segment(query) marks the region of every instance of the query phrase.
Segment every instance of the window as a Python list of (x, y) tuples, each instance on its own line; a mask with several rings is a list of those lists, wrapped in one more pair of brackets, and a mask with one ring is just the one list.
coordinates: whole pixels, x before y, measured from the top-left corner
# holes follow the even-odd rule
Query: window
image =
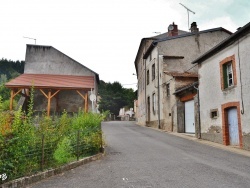
[(153, 64), (152, 67), (152, 80), (156, 79), (155, 78), (155, 64)]
[(232, 87), (230, 86), (235, 86), (237, 83), (236, 77), (235, 60), (234, 55), (229, 57), (228, 57), (223, 60), (220, 62), (221, 76), (221, 88), (222, 90)]
[(147, 86), (149, 83), (149, 70), (147, 70)]
[(153, 93), (152, 98), (152, 103), (153, 105), (152, 106), (154, 115), (156, 111), (156, 97), (155, 93)]
[(211, 110), (210, 111), (210, 116), (213, 120), (214, 119), (218, 118), (218, 109), (213, 109)]
[(169, 82), (166, 86), (166, 94), (168, 98), (170, 95), (170, 85)]
[(149, 61), (153, 60), (152, 59), (152, 54), (150, 52), (149, 57)]
[(232, 62), (229, 62), (223, 65), (223, 70), (224, 88), (229, 88), (227, 87), (233, 86), (233, 75), (232, 66)]

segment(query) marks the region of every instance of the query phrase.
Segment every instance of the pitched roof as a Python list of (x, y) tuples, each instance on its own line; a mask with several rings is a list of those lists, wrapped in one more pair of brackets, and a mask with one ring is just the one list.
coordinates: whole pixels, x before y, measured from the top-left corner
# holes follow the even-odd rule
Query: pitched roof
[(34, 88), (38, 88), (59, 89), (69, 89), (67, 90), (74, 89), (86, 89), (91, 90), (89, 89), (94, 88), (94, 76), (83, 76), (63, 75), (42, 74), (23, 74), (5, 84), (6, 88), (29, 88), (33, 86)]
[(194, 88), (194, 86), (198, 86), (198, 81), (197, 81), (195, 82), (194, 82), (183, 87), (176, 89), (176, 90), (173, 94), (175, 95), (181, 93), (183, 91)]
[[(137, 68), (136, 63), (139, 57), (139, 52), (142, 47), (144, 42), (148, 40), (160, 40), (166, 38), (167, 35), (168, 37), (168, 32), (166, 32), (155, 36), (144, 38), (141, 39), (140, 46), (139, 46), (137, 54), (134, 62), (136, 70), (137, 72)], [(178, 30), (178, 33), (182, 35), (182, 34), (187, 33), (189, 32), (187, 32), (182, 30)]]
[(198, 74), (197, 73), (183, 72), (182, 73), (178, 72), (170, 72), (164, 71), (165, 74), (175, 77), (195, 77), (193, 78), (198, 77)]
[(153, 41), (147, 50), (143, 57), (145, 59), (146, 59), (152, 50), (158, 43), (158, 42), (162, 42), (170, 40), (192, 36), (198, 34), (208, 33), (210, 32), (223, 31), (229, 34), (231, 34), (233, 33), (221, 27), (217, 27), (219, 28), (215, 28), (201, 31), (197, 32), (190, 32), (179, 35), (174, 36), (170, 36), (156, 40)]
[(237, 31), (226, 39), (221, 42), (217, 45), (208, 51), (198, 58), (192, 62), (193, 64), (197, 63), (201, 63), (212, 56), (229, 46), (239, 39), (245, 35), (250, 32), (250, 22), (244, 26)]

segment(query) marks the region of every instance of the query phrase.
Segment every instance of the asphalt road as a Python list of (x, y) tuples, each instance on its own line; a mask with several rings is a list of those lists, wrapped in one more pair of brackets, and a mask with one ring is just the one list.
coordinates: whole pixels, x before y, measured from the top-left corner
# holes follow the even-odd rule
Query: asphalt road
[(250, 188), (250, 157), (241, 155), (202, 144), (198, 142), (175, 136), (170, 134), (147, 128), (138, 126), (131, 122), (106, 122), (102, 124), (107, 144), (106, 151), (106, 155), (103, 159), (89, 163), (57, 176), (52, 177), (29, 187), (38, 188), (48, 188), (52, 187), (61, 188), (71, 187), (96, 188), (185, 188), (193, 188), (197, 187), (214, 188), (218, 187), (221, 188), (238, 188), (242, 187), (246, 188)]

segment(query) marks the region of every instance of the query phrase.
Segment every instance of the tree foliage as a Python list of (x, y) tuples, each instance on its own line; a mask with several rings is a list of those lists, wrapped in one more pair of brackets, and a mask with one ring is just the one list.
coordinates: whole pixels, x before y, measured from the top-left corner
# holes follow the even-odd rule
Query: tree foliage
[(24, 71), (24, 66), (25, 62), (23, 61), (15, 61), (4, 59), (2, 58), (0, 61), (0, 75), (6, 75), (7, 79), (8, 80), (12, 78), (14, 78), (18, 76), (18, 75), (23, 73)]
[(119, 113), (120, 108), (126, 107), (129, 108), (133, 108), (133, 103), (136, 98), (136, 92), (132, 91), (134, 90), (130, 88), (131, 89), (123, 88), (122, 86), (119, 82), (109, 83), (111, 82), (105, 83), (105, 82), (101, 80), (100, 82), (99, 89), (99, 94), (101, 98), (101, 99), (99, 103), (99, 110), (102, 111), (109, 111), (117, 116)]
[(7, 88), (3, 85), (9, 80), (18, 76), (24, 72), (24, 61), (14, 61), (5, 59), (1, 58), (3, 59), (0, 59), (0, 96), (1, 96), (3, 101), (8, 100), (10, 97), (10, 89)]

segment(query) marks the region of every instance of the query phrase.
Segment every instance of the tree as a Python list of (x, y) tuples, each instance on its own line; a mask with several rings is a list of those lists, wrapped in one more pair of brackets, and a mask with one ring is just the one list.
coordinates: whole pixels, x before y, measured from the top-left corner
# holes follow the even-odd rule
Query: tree
[(4, 85), (7, 81), (18, 76), (24, 72), (24, 61), (14, 61), (5, 59), (1, 58), (3, 59), (0, 59), (0, 96), (1, 96), (3, 101), (8, 100), (10, 97), (10, 89), (6, 88)]
[(24, 66), (25, 62), (23, 61), (15, 61), (4, 59), (2, 58), (0, 61), (0, 75), (2, 74), (7, 76), (7, 80), (12, 79), (10, 78), (14, 78), (16, 77), (24, 72)]
[(136, 98), (136, 92), (132, 91), (134, 90), (130, 88), (130, 89), (123, 88), (121, 84), (119, 82), (109, 83), (111, 82), (105, 83), (105, 82), (101, 80), (100, 82), (99, 89), (99, 94), (101, 98), (101, 99), (99, 102), (99, 110), (101, 111), (105, 111), (109, 110), (112, 113), (118, 116), (120, 108), (126, 107), (128, 108), (132, 108), (133, 106), (133, 102)]

